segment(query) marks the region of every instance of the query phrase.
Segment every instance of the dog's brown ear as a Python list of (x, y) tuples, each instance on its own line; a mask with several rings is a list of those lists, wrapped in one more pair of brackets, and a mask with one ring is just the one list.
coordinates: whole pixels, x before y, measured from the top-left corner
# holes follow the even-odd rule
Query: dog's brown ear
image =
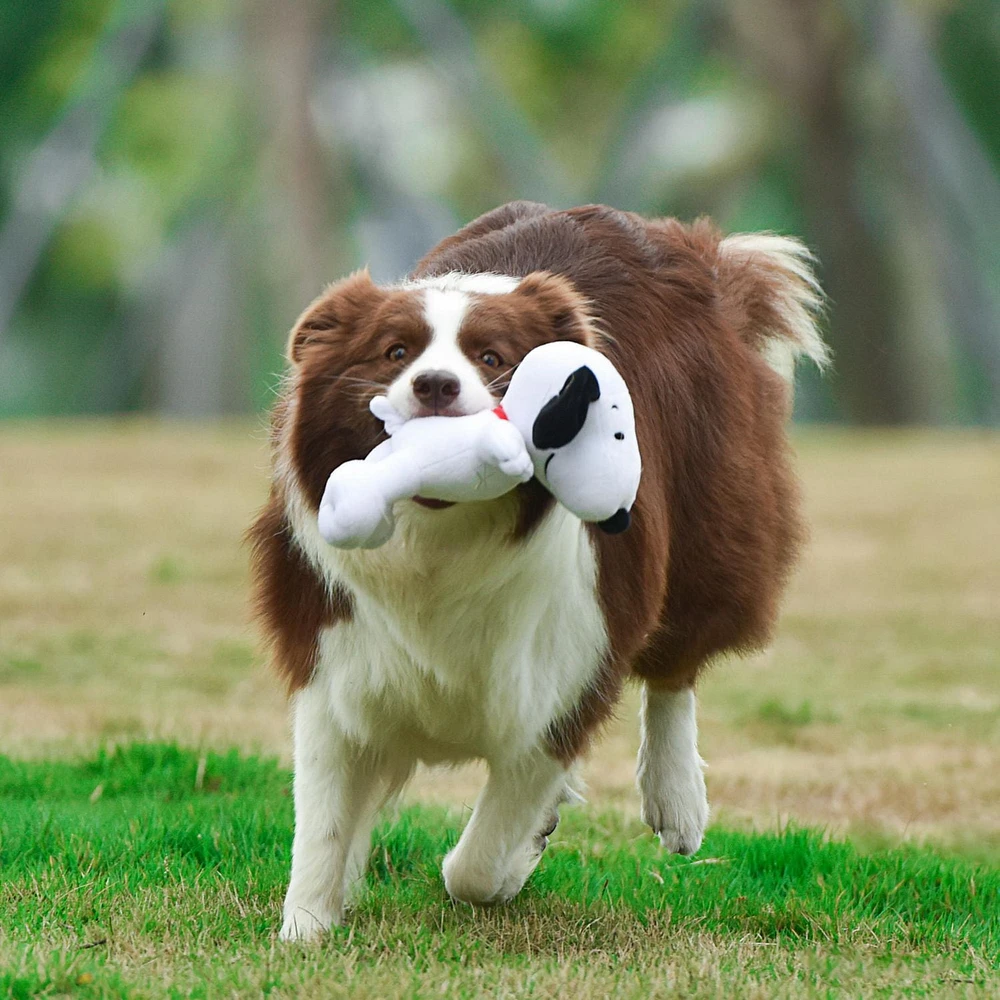
[(587, 301), (577, 290), (567, 277), (549, 272), (540, 271), (531, 273), (522, 279), (512, 294), (530, 300), (544, 316), (546, 323), (556, 339), (576, 341), (594, 347), (594, 336), (587, 308)]
[(372, 282), (369, 272), (365, 267), (329, 287), (304, 310), (292, 329), (287, 346), (287, 358), (294, 365), (301, 364), (311, 348), (332, 343), (351, 326), (364, 312), (374, 308), (382, 292)]

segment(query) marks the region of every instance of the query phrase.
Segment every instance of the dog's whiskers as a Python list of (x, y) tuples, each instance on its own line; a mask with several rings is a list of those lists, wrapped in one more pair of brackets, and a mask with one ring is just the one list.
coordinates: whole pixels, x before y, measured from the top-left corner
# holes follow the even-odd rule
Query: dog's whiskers
[(518, 366), (514, 365), (509, 371), (500, 374), (485, 385), (485, 387), (489, 390), (500, 384), (502, 379), (506, 379), (508, 381), (499, 386), (502, 388), (509, 384), (509, 381)]
[(390, 385), (373, 380), (359, 378), (342, 374), (328, 377), (325, 381), (328, 384), (339, 381), (349, 382), (355, 385), (388, 390)]

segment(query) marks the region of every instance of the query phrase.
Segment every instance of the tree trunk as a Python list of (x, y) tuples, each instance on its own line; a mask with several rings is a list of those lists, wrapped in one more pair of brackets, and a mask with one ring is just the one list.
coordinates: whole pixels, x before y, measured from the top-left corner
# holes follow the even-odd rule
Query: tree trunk
[[(850, 27), (836, 6), (821, 0), (731, 0), (727, 7), (727, 23), (740, 57), (749, 57), (753, 69), (794, 113), (802, 131), (802, 201), (808, 228), (807, 237), (820, 258), (822, 280), (831, 302), (828, 338), (834, 354), (833, 392), (851, 420), (863, 424), (898, 424), (926, 419), (930, 410), (912, 373), (912, 362), (898, 307), (902, 294), (892, 261), (892, 240), (880, 236), (874, 215), (865, 204), (861, 181), (865, 139), (857, 124), (858, 113), (849, 94), (861, 61)], [(878, 140), (892, 143), (892, 134)]]
[(334, 277), (330, 198), (323, 150), (317, 139), (310, 110), (319, 45), (330, 41), (330, 5), (317, 0), (250, 0), (247, 17), (248, 46), (252, 62), (246, 78), (258, 81), (254, 92), (263, 129), (263, 184), (269, 233), (273, 234), (267, 264), (275, 268), (282, 314), (292, 318)]

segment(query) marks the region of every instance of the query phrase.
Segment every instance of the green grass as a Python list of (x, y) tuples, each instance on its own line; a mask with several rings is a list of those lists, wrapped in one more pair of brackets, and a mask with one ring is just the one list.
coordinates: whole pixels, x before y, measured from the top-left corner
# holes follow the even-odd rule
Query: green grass
[(643, 827), (614, 813), (570, 810), (523, 896), (507, 907), (478, 911), (448, 901), (439, 874), (440, 859), (457, 837), (461, 816), (443, 809), (414, 806), (387, 820), (375, 835), (368, 893), (355, 912), (320, 947), (282, 946), (275, 939), (289, 858), (292, 811), (288, 774), (269, 760), (137, 742), (81, 761), (0, 762), (0, 997), (72, 994), (82, 996), (560, 996), (732, 995), (734, 982), (745, 996), (935, 996), (996, 995), (995, 959), (1000, 953), (1000, 870), (908, 847), (864, 852), (806, 829), (752, 835), (712, 827), (697, 859), (665, 858)]

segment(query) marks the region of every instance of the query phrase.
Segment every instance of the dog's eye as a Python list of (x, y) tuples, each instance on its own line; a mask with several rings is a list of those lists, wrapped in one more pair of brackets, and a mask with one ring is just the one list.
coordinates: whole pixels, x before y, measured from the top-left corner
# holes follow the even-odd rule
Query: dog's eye
[(386, 357), (390, 360), (399, 362), (407, 356), (407, 350), (405, 346), (401, 344), (395, 344), (386, 351)]
[(490, 367), (499, 367), (502, 363), (502, 359), (494, 352), (488, 351), (481, 355), (481, 359), (483, 363)]

